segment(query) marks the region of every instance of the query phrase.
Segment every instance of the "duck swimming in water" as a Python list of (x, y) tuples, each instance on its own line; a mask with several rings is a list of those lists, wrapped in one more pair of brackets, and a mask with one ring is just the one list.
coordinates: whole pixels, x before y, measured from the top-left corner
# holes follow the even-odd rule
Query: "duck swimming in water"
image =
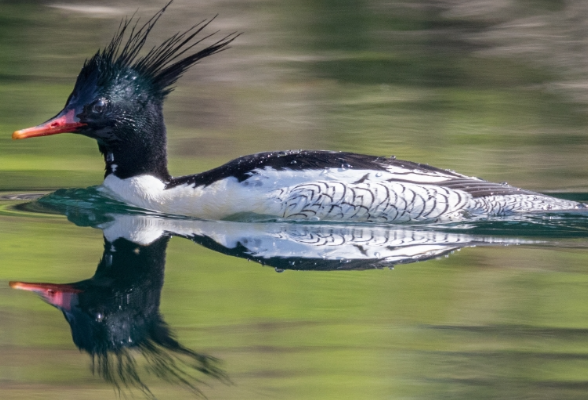
[(166, 129), (163, 116), (163, 103), (177, 81), (185, 71), (204, 58), (224, 50), (239, 34), (231, 34), (198, 51), (193, 51), (194, 47), (210, 36), (197, 37), (211, 21), (203, 21), (185, 32), (176, 34), (142, 56), (138, 55), (151, 31), (170, 3), (140, 27), (125, 20), (108, 46), (86, 61), (63, 110), (44, 124), (14, 132), (13, 140), (68, 132), (85, 135), (96, 140), (106, 163), (105, 179), (100, 189), (106, 194), (131, 205), (159, 212), (208, 219), (226, 219), (245, 214), (253, 214), (278, 219), (365, 222), (430, 222), (460, 220), (465, 218), (502, 216), (518, 213), (584, 209), (585, 204), (560, 199), (502, 184), (494, 183), (417, 163), (390, 158), (331, 151), (284, 151), (260, 153), (239, 158), (219, 167), (196, 175), (172, 177), (167, 168)]

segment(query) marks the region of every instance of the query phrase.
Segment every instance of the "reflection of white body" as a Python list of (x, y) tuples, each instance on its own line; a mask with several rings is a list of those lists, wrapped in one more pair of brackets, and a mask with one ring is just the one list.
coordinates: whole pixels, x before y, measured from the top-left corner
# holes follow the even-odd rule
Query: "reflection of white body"
[(106, 239), (111, 242), (121, 237), (146, 246), (162, 235), (168, 234), (191, 238), (209, 238), (227, 250), (236, 249), (240, 246), (246, 250), (240, 254), (263, 261), (271, 258), (321, 260), (339, 260), (343, 262), (368, 260), (391, 264), (412, 262), (435, 257), (446, 252), (464, 247), (487, 244), (492, 245), (503, 245), (535, 242), (506, 238), (499, 238), (384, 226), (355, 226), (328, 224), (254, 223), (221, 222), (169, 219), (147, 216), (115, 215), (113, 221), (101, 225)]

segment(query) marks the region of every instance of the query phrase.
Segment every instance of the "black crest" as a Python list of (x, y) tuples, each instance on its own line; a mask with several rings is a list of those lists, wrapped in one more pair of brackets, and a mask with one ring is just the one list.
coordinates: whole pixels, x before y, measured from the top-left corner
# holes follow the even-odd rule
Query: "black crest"
[(225, 49), (240, 34), (234, 32), (222, 38), (200, 50), (193, 52), (194, 48), (217, 33), (213, 32), (200, 38), (196, 37), (216, 18), (202, 20), (184, 32), (178, 32), (159, 45), (152, 48), (143, 56), (139, 57), (140, 52), (144, 46), (151, 31), (173, 1), (172, 0), (140, 27), (139, 20), (134, 15), (121, 21), (118, 29), (112, 40), (105, 48), (100, 50), (90, 59), (86, 61), (78, 78), (78, 84), (100, 85), (101, 83), (131, 76), (139, 78), (150, 86), (153, 94), (162, 98), (171, 92), (176, 81), (192, 66), (205, 57), (215, 54)]

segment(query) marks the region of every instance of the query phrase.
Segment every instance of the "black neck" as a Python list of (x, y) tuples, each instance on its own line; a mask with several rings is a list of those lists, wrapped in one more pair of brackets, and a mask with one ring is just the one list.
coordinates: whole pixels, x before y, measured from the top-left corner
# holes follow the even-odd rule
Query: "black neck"
[(123, 128), (115, 135), (120, 139), (113, 143), (106, 144), (99, 141), (99, 149), (103, 153), (106, 166), (105, 177), (113, 173), (117, 178), (124, 179), (140, 175), (151, 175), (167, 183), (171, 178), (167, 168), (167, 153), (166, 130), (160, 105), (151, 105), (139, 120), (133, 125), (133, 132), (125, 132)]

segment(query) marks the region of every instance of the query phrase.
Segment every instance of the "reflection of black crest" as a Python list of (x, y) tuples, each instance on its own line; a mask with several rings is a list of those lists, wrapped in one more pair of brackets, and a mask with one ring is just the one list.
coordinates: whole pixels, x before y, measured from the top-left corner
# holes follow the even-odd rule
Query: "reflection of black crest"
[[(198, 386), (203, 381), (197, 376), (197, 372), (217, 379), (226, 380), (226, 375), (217, 365), (218, 361), (216, 358), (200, 354), (184, 347), (172, 337), (168, 327), (161, 319), (147, 334), (146, 338), (135, 346), (147, 362), (146, 368), (148, 372), (167, 381), (184, 385), (196, 394), (202, 394)], [(140, 376), (138, 366), (131, 347), (120, 347), (114, 351), (103, 347), (99, 351), (89, 352), (92, 358), (92, 371), (97, 374), (120, 390), (122, 386), (138, 388), (147, 394), (152, 395), (149, 389)]]
[(165, 252), (169, 237), (162, 237), (148, 246), (140, 246), (124, 239), (119, 239), (111, 243), (106, 240), (103, 257), (93, 278), (81, 283), (89, 283), (85, 290), (78, 295), (79, 303), (71, 312), (63, 312), (71, 326), (73, 340), (79, 348), (88, 352), (92, 357), (94, 371), (118, 388), (122, 386), (136, 386), (147, 393), (151, 393), (139, 375), (139, 369), (132, 352), (138, 350), (147, 362), (146, 370), (160, 378), (185, 385), (196, 393), (200, 393), (197, 387), (200, 379), (195, 375), (199, 372), (217, 378), (224, 379), (224, 373), (219, 369), (215, 358), (197, 353), (184, 347), (174, 339), (167, 324), (163, 320), (159, 312), (160, 296), (164, 278)]

